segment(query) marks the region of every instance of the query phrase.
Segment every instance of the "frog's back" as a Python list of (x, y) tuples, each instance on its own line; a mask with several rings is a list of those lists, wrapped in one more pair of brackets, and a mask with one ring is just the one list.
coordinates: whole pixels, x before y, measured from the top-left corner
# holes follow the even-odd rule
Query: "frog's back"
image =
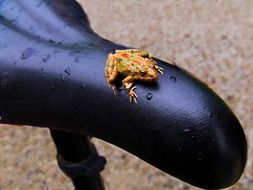
[(125, 76), (130, 75), (139, 74), (139, 73), (147, 71), (147, 70), (149, 67), (149, 65), (144, 62), (143, 62), (136, 60), (127, 60), (129, 61), (119, 62), (117, 64), (117, 68), (120, 73)]

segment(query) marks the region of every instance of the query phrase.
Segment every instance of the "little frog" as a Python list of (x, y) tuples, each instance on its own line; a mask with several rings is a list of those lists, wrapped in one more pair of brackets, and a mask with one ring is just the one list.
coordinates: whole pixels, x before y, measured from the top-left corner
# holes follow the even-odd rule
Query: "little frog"
[(131, 103), (133, 101), (137, 104), (137, 94), (133, 91), (137, 88), (134, 86), (132, 86), (134, 81), (141, 81), (150, 82), (158, 80), (158, 73), (163, 74), (163, 69), (157, 65), (157, 63), (153, 60), (151, 55), (147, 52), (143, 50), (135, 49), (128, 49), (124, 50), (116, 50), (114, 54), (110, 53), (107, 60), (105, 70), (105, 76), (108, 84), (112, 89), (116, 96), (115, 84), (114, 83), (120, 74), (126, 77), (121, 81), (128, 95)]

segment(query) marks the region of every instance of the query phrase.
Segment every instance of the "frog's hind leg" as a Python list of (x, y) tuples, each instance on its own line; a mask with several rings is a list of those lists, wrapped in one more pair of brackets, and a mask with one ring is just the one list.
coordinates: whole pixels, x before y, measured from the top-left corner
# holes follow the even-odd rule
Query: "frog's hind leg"
[(109, 87), (112, 88), (113, 91), (116, 96), (116, 86), (114, 84), (115, 81), (119, 75), (119, 73), (116, 66), (116, 61), (112, 54), (109, 54), (108, 57), (106, 64), (105, 72), (106, 80), (108, 84)]
[(136, 87), (135, 85), (134, 87), (130, 88), (128, 92), (128, 95), (130, 99), (130, 102), (134, 101), (137, 105), (137, 97), (138, 97), (136, 93), (133, 91), (137, 88)]
[(136, 88), (136, 86), (133, 86), (132, 88), (133, 82), (133, 80), (131, 76), (129, 76), (125, 78), (122, 82), (128, 94), (130, 102), (131, 102), (135, 101), (133, 102), (137, 103), (137, 97), (138, 97), (136, 93), (134, 91)]

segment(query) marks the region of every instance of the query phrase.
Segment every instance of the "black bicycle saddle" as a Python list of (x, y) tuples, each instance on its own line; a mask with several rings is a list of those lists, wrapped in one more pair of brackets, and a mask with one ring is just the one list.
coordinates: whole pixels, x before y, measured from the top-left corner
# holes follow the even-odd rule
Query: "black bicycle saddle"
[(136, 82), (138, 98), (138, 104), (130, 103), (126, 91), (122, 89), (121, 80), (117, 82), (116, 97), (105, 81), (105, 65), (108, 54), (118, 49), (125, 49), (129, 47), (119, 45), (104, 39), (93, 32), (89, 25), (88, 19), (79, 4), (73, 0), (35, 0), (31, 1), (23, 0), (0, 0), (0, 109), (1, 123), (14, 124), (22, 124), (74, 132), (96, 137), (116, 145), (126, 150), (163, 171), (195, 186), (211, 189), (224, 188), (234, 184), (240, 177), (245, 167), (247, 151), (245, 136), (239, 121), (223, 100), (206, 85), (181, 68), (161, 60), (155, 59), (158, 65), (164, 69), (164, 74), (159, 76), (158, 82), (148, 83)]

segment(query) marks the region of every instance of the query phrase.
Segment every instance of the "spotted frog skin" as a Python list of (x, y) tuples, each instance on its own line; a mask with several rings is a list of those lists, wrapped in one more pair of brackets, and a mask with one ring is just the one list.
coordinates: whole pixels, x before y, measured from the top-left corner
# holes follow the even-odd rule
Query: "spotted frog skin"
[(133, 84), (134, 81), (141, 81), (150, 82), (158, 80), (158, 73), (163, 74), (163, 69), (157, 65), (148, 52), (142, 50), (136, 49), (128, 49), (124, 50), (116, 50), (114, 54), (110, 53), (107, 60), (105, 70), (105, 76), (108, 84), (112, 89), (116, 96), (115, 84), (114, 83), (117, 78), (122, 74), (125, 78), (121, 81), (129, 97), (130, 102), (135, 101), (133, 102), (137, 103), (137, 94), (133, 91), (137, 88)]

